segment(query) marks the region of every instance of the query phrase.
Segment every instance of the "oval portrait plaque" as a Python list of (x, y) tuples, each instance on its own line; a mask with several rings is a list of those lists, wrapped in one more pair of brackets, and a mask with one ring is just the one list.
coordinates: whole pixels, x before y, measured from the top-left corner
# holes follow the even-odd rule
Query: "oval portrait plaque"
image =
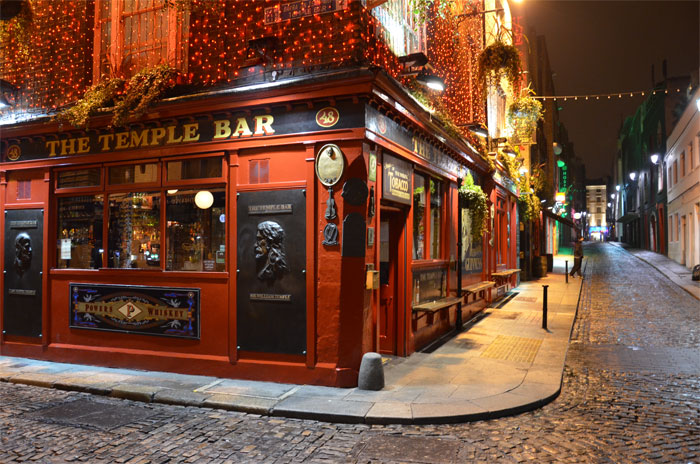
[(334, 144), (327, 144), (320, 149), (316, 158), (316, 174), (320, 181), (325, 186), (330, 187), (336, 184), (341, 177), (344, 169), (344, 157), (342, 152), (338, 146)]

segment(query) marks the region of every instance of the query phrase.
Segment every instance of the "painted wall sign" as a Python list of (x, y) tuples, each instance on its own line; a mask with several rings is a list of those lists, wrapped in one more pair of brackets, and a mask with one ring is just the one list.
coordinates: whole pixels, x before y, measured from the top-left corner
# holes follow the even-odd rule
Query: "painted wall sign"
[(387, 154), (384, 154), (382, 168), (382, 198), (409, 205), (412, 205), (412, 180), (413, 168), (411, 164)]
[[(364, 127), (364, 102), (354, 103), (347, 101), (331, 107), (320, 104), (312, 108), (300, 105), (287, 110), (282, 108), (263, 111), (219, 113), (190, 117), (181, 121), (170, 120), (133, 125), (121, 130), (92, 130), (76, 132), (62, 132), (18, 139), (2, 139), (2, 161), (23, 161), (36, 159), (116, 152), (137, 149), (148, 149), (156, 147), (181, 146), (185, 144), (253, 138), (263, 138), (278, 135), (285, 135), (323, 130)], [(317, 118), (322, 111), (328, 124), (318, 125)]]
[(343, 10), (347, 7), (347, 0), (298, 0), (271, 7), (265, 8), (264, 13), (264, 20), (265, 24), (272, 24), (288, 20), (296, 19), (308, 16)]
[(177, 288), (90, 284), (70, 283), (71, 300), (70, 317), (70, 328), (77, 328), (122, 332), (135, 334), (154, 335), (193, 339), (200, 339), (200, 290), (196, 288)]

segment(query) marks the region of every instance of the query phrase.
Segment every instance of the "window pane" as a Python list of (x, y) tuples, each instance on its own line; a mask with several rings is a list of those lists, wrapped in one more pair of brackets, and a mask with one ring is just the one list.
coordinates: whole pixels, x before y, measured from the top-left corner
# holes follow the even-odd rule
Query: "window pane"
[(199, 190), (178, 191), (167, 196), (166, 216), (167, 220), (167, 251), (166, 270), (181, 271), (225, 271), (225, 188), (207, 190), (213, 195), (213, 203), (206, 210), (197, 206), (194, 199)]
[(426, 208), (425, 200), (426, 196), (425, 189), (425, 180), (422, 176), (416, 175), (414, 181), (413, 204), (413, 254), (413, 259), (424, 259), (425, 255), (425, 206)]
[(214, 158), (202, 158), (190, 160), (169, 162), (167, 166), (167, 181), (173, 181), (190, 179), (213, 178), (217, 178), (222, 176), (222, 157), (216, 157)]
[(109, 184), (114, 185), (138, 183), (148, 183), (157, 182), (158, 178), (158, 164), (154, 163), (149, 164), (132, 165), (109, 167)]
[(102, 267), (102, 259), (103, 247), (102, 243), (103, 225), (103, 195), (91, 195), (87, 196), (66, 197), (58, 199), (57, 228), (57, 268), (96, 269)]
[(431, 179), (430, 182), (430, 206), (431, 223), (430, 232), (430, 258), (435, 259), (440, 258), (440, 236), (442, 222), (441, 217), (442, 189), (442, 185), (438, 182)]
[(136, 193), (109, 194), (108, 267), (115, 268), (158, 268), (160, 264), (160, 196), (158, 192), (149, 193), (142, 192)]
[(58, 172), (57, 177), (57, 188), (95, 187), (101, 184), (101, 168), (95, 168), (93, 169), (85, 169), (73, 171), (66, 171)]

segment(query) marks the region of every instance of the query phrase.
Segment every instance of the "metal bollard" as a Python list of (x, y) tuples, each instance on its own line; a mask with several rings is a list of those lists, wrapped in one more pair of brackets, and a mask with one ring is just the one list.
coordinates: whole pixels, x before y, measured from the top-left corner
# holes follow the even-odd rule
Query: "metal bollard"
[(566, 283), (568, 283), (568, 275), (569, 277), (568, 268), (568, 260), (565, 260), (565, 275)]
[(547, 299), (548, 285), (542, 285), (543, 289), (543, 309), (542, 324), (542, 328), (546, 330), (547, 328)]

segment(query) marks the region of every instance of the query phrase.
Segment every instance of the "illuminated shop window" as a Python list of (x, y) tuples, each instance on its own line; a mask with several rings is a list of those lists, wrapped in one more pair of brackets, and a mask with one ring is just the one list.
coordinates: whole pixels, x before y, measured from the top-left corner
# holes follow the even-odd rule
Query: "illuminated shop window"
[(415, 175), (414, 180), (413, 205), (413, 259), (425, 259), (426, 223), (425, 219), (426, 211), (426, 195), (425, 186), (426, 182), (424, 177), (420, 175)]
[(104, 199), (103, 195), (86, 195), (59, 198), (57, 207), (58, 213), (57, 232), (58, 236), (57, 247), (57, 268), (86, 269), (97, 269), (103, 266), (102, 260), (103, 252), (103, 209)]
[(160, 192), (140, 192), (138, 193), (121, 193), (109, 195), (108, 258), (108, 268), (160, 268)]
[(179, 271), (225, 271), (225, 233), (226, 229), (225, 204), (225, 190), (221, 188), (207, 191), (189, 190), (168, 193), (166, 207), (167, 226), (166, 231), (166, 270)]
[(430, 259), (437, 259), (441, 258), (440, 248), (441, 244), (442, 207), (442, 185), (438, 182), (430, 178), (430, 215), (431, 219), (430, 226)]
[[(225, 271), (226, 211), (223, 157), (217, 156), (167, 162), (168, 180), (162, 180), (160, 174), (164, 163), (158, 161), (135, 164), (111, 165), (70, 170), (63, 169), (55, 171), (56, 203), (57, 257), (55, 267), (61, 269), (94, 269), (105, 268), (180, 271)], [(103, 186), (103, 177), (108, 180)]]

